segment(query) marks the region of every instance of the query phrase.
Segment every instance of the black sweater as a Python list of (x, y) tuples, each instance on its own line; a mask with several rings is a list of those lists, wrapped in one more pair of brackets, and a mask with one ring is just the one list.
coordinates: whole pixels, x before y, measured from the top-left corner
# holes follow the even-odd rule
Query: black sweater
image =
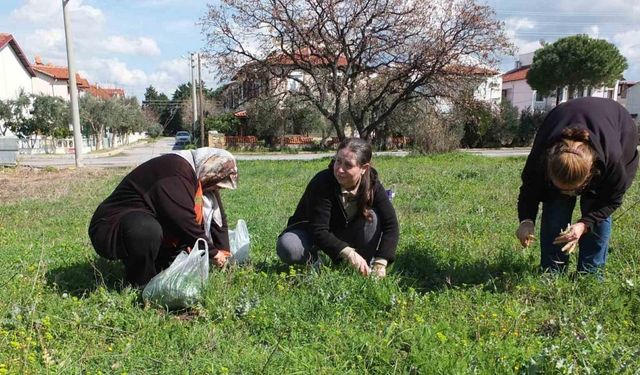
[(571, 100), (556, 107), (548, 114), (538, 132), (522, 173), (522, 183), (518, 200), (518, 212), (520, 220), (528, 219), (535, 220), (538, 210), (539, 203), (559, 192), (547, 178), (546, 169), (546, 158), (550, 147), (560, 140), (562, 131), (566, 128), (574, 128), (585, 129), (589, 132), (591, 145), (597, 153), (596, 167), (598, 171), (583, 194), (587, 197), (594, 200), (594, 204), (590, 205), (589, 212), (585, 212), (579, 221), (584, 223), (591, 229), (593, 225), (607, 218), (621, 205), (624, 194), (633, 181), (638, 165), (638, 132), (631, 116), (619, 103), (608, 99), (588, 97)]
[[(331, 257), (334, 261), (338, 259), (339, 251), (350, 245), (336, 237), (333, 233), (345, 228), (347, 224), (347, 216), (340, 200), (341, 188), (334, 175), (332, 169), (329, 168), (318, 173), (312, 178), (299, 202), (295, 211), (288, 221), (288, 226), (301, 225), (309, 229), (312, 235), (314, 243)], [(386, 258), (390, 264), (394, 259), (399, 236), (399, 228), (395, 211), (382, 184), (375, 177), (373, 207), (369, 207), (376, 211), (381, 227), (382, 235), (378, 250), (374, 257)], [(377, 176), (376, 170), (370, 171)]]
[[(203, 226), (196, 223), (194, 199), (198, 184), (195, 172), (188, 162), (178, 155), (167, 154), (152, 159), (138, 166), (125, 177), (108, 198), (97, 207), (89, 227), (89, 233), (99, 254), (116, 254), (117, 234), (120, 218), (125, 214), (132, 211), (146, 212), (156, 218), (162, 227), (164, 235), (164, 243), (173, 242), (176, 247), (192, 246), (198, 238), (206, 238)], [(214, 256), (218, 249), (229, 250), (228, 228), (225, 214), (219, 194), (216, 190), (214, 194), (219, 204), (222, 216), (222, 226), (218, 227), (212, 219), (211, 233), (214, 242), (209, 242), (209, 256)]]

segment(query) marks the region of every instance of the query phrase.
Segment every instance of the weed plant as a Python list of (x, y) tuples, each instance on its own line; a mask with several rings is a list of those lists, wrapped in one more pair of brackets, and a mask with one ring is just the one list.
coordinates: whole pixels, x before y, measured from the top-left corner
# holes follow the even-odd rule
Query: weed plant
[(24, 199), (16, 203), (0, 203), (0, 247), (4, 266), (0, 272), (0, 374), (70, 373), (105, 374), (353, 374), (638, 373), (640, 369), (640, 290), (638, 236), (639, 231), (638, 188), (634, 185), (614, 217), (611, 249), (604, 282), (588, 276), (539, 274), (539, 247), (523, 250), (513, 235), (517, 224), (515, 207), (523, 158), (485, 158), (455, 153), (430, 157), (378, 158), (374, 161), (384, 183), (397, 189), (394, 201), (402, 230), (396, 261), (388, 270), (388, 277), (381, 280), (361, 277), (346, 266), (288, 267), (281, 264), (275, 253), (275, 242), (308, 182), (329, 161), (240, 161), (239, 189), (222, 193), (230, 224), (245, 218), (252, 238), (250, 264), (221, 271), (212, 269), (203, 305), (189, 312), (168, 312), (142, 304), (139, 291), (122, 284), (122, 265), (97, 258), (85, 231), (94, 209), (112, 190), (127, 171), (78, 185), (72, 194), (48, 200)]

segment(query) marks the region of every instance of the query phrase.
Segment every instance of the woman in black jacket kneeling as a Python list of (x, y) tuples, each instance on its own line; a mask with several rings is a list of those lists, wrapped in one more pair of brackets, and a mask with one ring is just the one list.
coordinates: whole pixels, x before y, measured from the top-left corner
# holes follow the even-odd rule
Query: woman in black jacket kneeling
[(394, 260), (399, 236), (398, 223), (394, 209), (385, 189), (378, 179), (377, 173), (371, 166), (372, 147), (367, 141), (357, 138), (347, 138), (340, 143), (335, 158), (327, 168), (315, 175), (309, 183), (293, 215), (289, 218), (287, 227), (280, 235), (277, 242), (277, 252), (281, 260), (288, 264), (301, 264), (312, 263), (317, 257), (317, 250), (323, 250), (335, 263), (345, 259), (364, 276), (372, 273), (383, 278), (386, 274), (386, 266)]

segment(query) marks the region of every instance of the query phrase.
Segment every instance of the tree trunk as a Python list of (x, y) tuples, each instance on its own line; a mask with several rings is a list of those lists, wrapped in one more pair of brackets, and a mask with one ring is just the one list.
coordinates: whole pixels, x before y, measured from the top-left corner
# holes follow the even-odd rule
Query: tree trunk
[(98, 129), (97, 137), (96, 142), (96, 150), (102, 150), (103, 148), (103, 142), (105, 129), (104, 126), (100, 126)]

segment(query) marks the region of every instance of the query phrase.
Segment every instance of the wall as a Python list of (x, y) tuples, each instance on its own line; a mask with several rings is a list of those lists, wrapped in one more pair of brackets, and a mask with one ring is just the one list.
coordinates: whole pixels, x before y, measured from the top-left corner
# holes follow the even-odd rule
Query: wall
[(518, 81), (502, 82), (502, 91), (507, 90), (507, 95), (505, 99), (511, 102), (512, 105), (518, 108), (519, 112), (535, 104), (534, 101), (535, 99), (534, 92), (526, 82), (526, 80), (516, 80)]
[(485, 101), (494, 104), (499, 104), (501, 100), (502, 88), (502, 82), (501, 75), (497, 75), (495, 76), (489, 77), (485, 80), (478, 86), (474, 92), (474, 98), (476, 99)]
[(0, 51), (0, 100), (14, 99), (18, 96), (20, 89), (23, 89), (26, 94), (32, 94), (32, 89), (31, 76), (19, 59), (9, 44)]
[(33, 93), (36, 95), (49, 95), (61, 97), (65, 100), (70, 100), (70, 96), (68, 92), (67, 81), (65, 80), (57, 80), (40, 72), (36, 71), (36, 77), (33, 78)]
[(640, 115), (640, 83), (629, 88), (627, 92), (626, 105), (627, 109), (631, 115)]

